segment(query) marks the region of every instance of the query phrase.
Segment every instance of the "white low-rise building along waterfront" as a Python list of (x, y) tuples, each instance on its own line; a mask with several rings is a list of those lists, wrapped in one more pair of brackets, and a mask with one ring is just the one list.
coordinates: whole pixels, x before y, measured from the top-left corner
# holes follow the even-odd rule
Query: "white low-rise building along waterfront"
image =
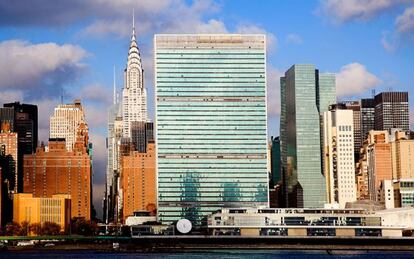
[(315, 236), (326, 236), (349, 237), (368, 236), (399, 237), (403, 236), (403, 230), (414, 230), (414, 208), (401, 208), (389, 210), (371, 211), (360, 209), (311, 209), (289, 208), (284, 209), (276, 208), (264, 208), (260, 209), (254, 208), (224, 208), (209, 216), (208, 221), (208, 227), (210, 234), (217, 236), (223, 235), (246, 236), (294, 236), (298, 237)]

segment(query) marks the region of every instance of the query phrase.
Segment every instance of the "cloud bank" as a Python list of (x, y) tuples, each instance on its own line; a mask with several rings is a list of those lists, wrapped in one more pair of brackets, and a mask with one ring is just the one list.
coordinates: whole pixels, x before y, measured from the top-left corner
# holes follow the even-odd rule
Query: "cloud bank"
[(352, 96), (359, 95), (363, 93), (380, 85), (382, 82), (378, 77), (367, 70), (365, 66), (359, 63), (351, 63), (342, 67), (336, 75), (336, 88), (337, 96), (342, 97), (347, 97)]

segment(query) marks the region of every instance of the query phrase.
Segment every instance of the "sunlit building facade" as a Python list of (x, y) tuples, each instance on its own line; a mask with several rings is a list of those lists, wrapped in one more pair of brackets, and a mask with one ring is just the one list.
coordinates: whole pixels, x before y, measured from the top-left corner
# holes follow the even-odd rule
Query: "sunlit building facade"
[(46, 222), (50, 222), (58, 224), (60, 227), (61, 232), (69, 230), (71, 215), (71, 202), (70, 195), (64, 194), (57, 194), (47, 198), (41, 197), (35, 197), (30, 193), (20, 193), (13, 196), (13, 221), (20, 224), (26, 222), (30, 224), (34, 224), (38, 223), (42, 225)]
[(336, 104), (335, 83), (335, 74), (321, 73), (315, 69), (315, 65), (305, 64), (296, 64), (289, 69), (281, 79), (281, 121), (280, 125), (281, 137), (281, 153), (282, 169), (286, 179), (286, 188), (287, 202), (289, 207), (322, 207), (326, 200), (326, 192), (325, 179), (323, 175), (323, 161), (321, 157), (322, 154), (323, 130), (321, 129), (323, 113), (328, 110), (330, 104)]
[(208, 214), (222, 207), (246, 207), (268, 206), (267, 141), (266, 126), (267, 122), (266, 107), (266, 44), (264, 35), (156, 35), (154, 39), (155, 69), (157, 164), (158, 182), (158, 219), (163, 223), (170, 223), (183, 218), (189, 219), (196, 225), (203, 225)]
[(70, 151), (73, 149), (76, 139), (77, 130), (80, 124), (85, 122), (85, 114), (80, 100), (74, 100), (73, 104), (63, 104), (59, 105), (54, 109), (54, 113), (50, 119), (50, 138), (61, 138), (65, 139), (66, 145), (66, 149)]
[(332, 106), (331, 110), (324, 113), (324, 154), (323, 159), (325, 160), (324, 165), (324, 174), (326, 179), (327, 195), (327, 202), (331, 204), (339, 204), (340, 208), (345, 208), (347, 202), (352, 202), (356, 201), (356, 188), (355, 177), (354, 154), (354, 118), (352, 110), (347, 110)]
[(68, 152), (64, 139), (49, 139), (49, 143), (47, 147), (42, 146), (38, 148), (35, 154), (24, 156), (24, 193), (31, 193), (35, 197), (49, 198), (56, 194), (67, 194), (71, 196), (71, 218), (83, 218), (86, 220), (91, 220), (92, 197), (92, 181), (91, 158), (89, 153), (88, 130), (86, 124), (81, 124), (78, 128), (76, 141), (72, 150)]
[(157, 197), (155, 168), (156, 163), (155, 154), (155, 143), (148, 143), (146, 152), (132, 151), (129, 155), (121, 157), (121, 166), (122, 170), (121, 179), (121, 185), (123, 197), (122, 199), (123, 203), (122, 207), (123, 223), (130, 216), (134, 216), (134, 212), (141, 211), (145, 211), (150, 212), (151, 215), (155, 215), (156, 211), (156, 197)]

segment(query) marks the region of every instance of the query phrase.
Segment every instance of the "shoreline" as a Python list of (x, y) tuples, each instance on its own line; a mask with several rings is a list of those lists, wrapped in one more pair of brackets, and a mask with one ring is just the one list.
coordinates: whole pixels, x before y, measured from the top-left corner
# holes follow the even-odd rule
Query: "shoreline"
[[(240, 251), (258, 250), (271, 251), (279, 250), (296, 251), (321, 251), (338, 253), (343, 252), (352, 253), (376, 251), (389, 252), (410, 252), (414, 251), (414, 238), (345, 238), (313, 237), (307, 238), (287, 237), (267, 237), (263, 238), (249, 237), (220, 237), (166, 236), (145, 236), (136, 238), (124, 238), (110, 237), (106, 238), (84, 237), (74, 237), (63, 239), (53, 238), (45, 239), (40, 239), (33, 245), (21, 246), (17, 246), (18, 240), (14, 239), (3, 245), (2, 251), (14, 252), (18, 253), (34, 252), (69, 251), (92, 251), (100, 253), (132, 253), (136, 252), (157, 253), (186, 252), (201, 252), (235, 250)], [(114, 249), (114, 243), (118, 245)], [(30, 238), (25, 241), (31, 240)]]

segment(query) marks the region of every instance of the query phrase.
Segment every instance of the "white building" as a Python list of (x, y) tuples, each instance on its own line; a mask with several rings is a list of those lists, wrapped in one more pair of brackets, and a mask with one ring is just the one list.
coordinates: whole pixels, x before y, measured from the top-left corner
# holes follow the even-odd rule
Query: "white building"
[(355, 169), (354, 160), (354, 140), (353, 111), (349, 110), (339, 109), (338, 107), (332, 106), (330, 111), (324, 112), (324, 119), (323, 123), (324, 131), (324, 168), (327, 190), (327, 203), (338, 203), (341, 208), (345, 208), (346, 203), (356, 201), (356, 195)]
[(114, 211), (115, 211), (116, 199), (115, 195), (117, 194), (118, 190), (119, 181), (118, 177), (119, 173), (119, 167), (120, 153), (119, 155), (120, 140), (122, 137), (122, 113), (116, 90), (115, 71), (114, 69), (113, 101), (113, 105), (108, 109), (108, 135), (106, 145), (107, 143), (107, 163), (106, 184), (105, 199), (104, 199), (106, 203), (104, 208), (105, 210), (105, 220), (108, 224), (110, 218), (112, 220), (116, 219)]
[(148, 121), (147, 106), (147, 92), (144, 86), (143, 71), (140, 54), (136, 41), (135, 26), (133, 25), (132, 35), (128, 55), (127, 66), (124, 72), (124, 86), (122, 96), (122, 106), (123, 128), (123, 137), (131, 138), (131, 123), (135, 121)]
[(394, 209), (373, 211), (361, 209), (334, 209), (312, 208), (312, 209), (300, 208), (223, 208), (208, 216), (208, 229), (211, 234), (217, 236), (223, 235), (242, 236), (290, 236), (294, 237), (321, 236), (351, 237), (362, 236), (402, 237), (405, 230), (414, 230), (414, 208), (400, 208)]
[(82, 123), (86, 123), (85, 118), (85, 114), (82, 106), (80, 100), (74, 100), (74, 104), (63, 104), (59, 105), (54, 109), (54, 113), (50, 119), (50, 138), (64, 138), (66, 141), (66, 146), (67, 150), (72, 150), (76, 139), (76, 134), (78, 126)]

